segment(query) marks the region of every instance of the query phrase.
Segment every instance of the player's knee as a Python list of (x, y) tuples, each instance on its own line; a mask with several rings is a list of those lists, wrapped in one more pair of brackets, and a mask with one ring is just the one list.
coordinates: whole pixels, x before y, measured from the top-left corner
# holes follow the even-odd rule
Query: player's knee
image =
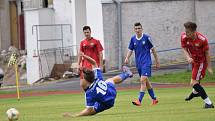
[(193, 86), (194, 86), (194, 85), (199, 83), (199, 81), (191, 79), (191, 81), (190, 85)]
[(140, 81), (140, 82), (145, 83), (147, 82), (147, 77), (146, 76), (141, 76)]

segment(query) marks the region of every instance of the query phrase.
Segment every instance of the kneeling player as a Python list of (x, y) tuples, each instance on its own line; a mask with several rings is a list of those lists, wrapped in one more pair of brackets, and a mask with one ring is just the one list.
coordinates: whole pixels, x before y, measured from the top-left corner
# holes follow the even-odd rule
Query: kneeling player
[(94, 68), (93, 71), (89, 70), (85, 70), (83, 71), (84, 77), (84, 81), (86, 81), (88, 85), (88, 88), (84, 91), (86, 91), (86, 108), (82, 111), (76, 114), (72, 115), (69, 113), (65, 113), (64, 116), (72, 117), (83, 116), (93, 115), (97, 113), (101, 112), (110, 108), (114, 106), (114, 104), (116, 96), (116, 91), (115, 84), (119, 84), (120, 83), (129, 77), (132, 77), (133, 75), (129, 68), (125, 66), (123, 66), (123, 73), (119, 74), (119, 75), (112, 78), (110, 78), (105, 81), (103, 81), (103, 78), (101, 70), (99, 69), (94, 59), (90, 58), (90, 57), (85, 55), (82, 53), (80, 53), (81, 56), (87, 60), (92, 64)]

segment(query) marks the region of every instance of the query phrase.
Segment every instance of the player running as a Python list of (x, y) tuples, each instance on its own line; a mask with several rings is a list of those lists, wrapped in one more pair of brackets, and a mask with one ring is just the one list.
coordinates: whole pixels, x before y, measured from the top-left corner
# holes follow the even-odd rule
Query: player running
[(148, 35), (143, 33), (143, 29), (141, 24), (139, 23), (135, 23), (134, 26), (134, 30), (136, 34), (131, 38), (130, 43), (128, 49), (127, 55), (125, 59), (125, 63), (127, 64), (132, 53), (134, 51), (135, 53), (136, 67), (138, 71), (140, 78), (140, 83), (141, 85), (138, 99), (133, 101), (132, 103), (137, 106), (141, 106), (141, 103), (145, 93), (145, 89), (147, 88), (148, 92), (152, 99), (152, 103), (153, 105), (158, 103), (158, 100), (155, 95), (151, 84), (149, 81), (148, 77), (152, 76), (151, 75), (151, 64), (152, 66), (151, 55), (150, 50), (152, 50), (153, 55), (155, 59), (155, 64), (157, 68), (160, 67), (160, 66), (157, 55), (155, 49), (152, 44), (151, 37)]
[(195, 97), (201, 96), (205, 103), (204, 108), (214, 108), (214, 106), (213, 104), (207, 95), (204, 89), (200, 84), (200, 80), (204, 78), (206, 72), (206, 68), (210, 74), (213, 74), (213, 71), (211, 67), (211, 63), (209, 51), (209, 47), (207, 38), (200, 33), (196, 31), (197, 27), (196, 23), (191, 22), (187, 22), (185, 23), (184, 24), (185, 30), (186, 31), (181, 34), (181, 44), (184, 53), (188, 62), (192, 64), (192, 73), (191, 84), (193, 88), (193, 90), (191, 93), (185, 100), (188, 101)]
[(105, 81), (103, 81), (103, 76), (101, 70), (99, 69), (97, 64), (95, 60), (88, 56), (83, 54), (84, 53), (80, 53), (80, 56), (87, 60), (87, 61), (93, 65), (93, 71), (88, 69), (84, 69), (83, 72), (83, 81), (85, 81), (88, 87), (86, 90), (86, 96), (85, 94), (86, 104), (86, 108), (79, 113), (72, 115), (69, 113), (65, 113), (64, 116), (67, 117), (71, 117), (84, 116), (93, 115), (108, 109), (114, 106), (114, 104), (116, 96), (116, 91), (115, 84), (118, 84), (122, 82), (129, 77), (132, 77), (133, 75), (129, 68), (125, 66), (123, 66), (123, 72), (117, 76), (110, 78)]

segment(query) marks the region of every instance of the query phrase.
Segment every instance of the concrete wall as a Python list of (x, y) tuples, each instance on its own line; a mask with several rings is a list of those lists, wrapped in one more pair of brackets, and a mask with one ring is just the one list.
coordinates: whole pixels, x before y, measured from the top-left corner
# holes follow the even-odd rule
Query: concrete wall
[[(68, 1), (70, 0), (55, 0), (53, 1), (54, 7), (53, 5), (54, 9), (54, 14), (55, 24), (70, 24), (72, 25), (73, 19), (72, 20), (73, 13), (74, 9), (73, 11), (73, 5), (72, 7), (73, 3), (71, 2)], [(72, 45), (76, 45), (76, 41), (72, 41), (74, 40), (72, 31), (69, 31), (73, 28), (69, 28), (73, 26), (65, 26), (64, 26), (63, 28), (64, 32), (64, 36), (63, 34), (64, 40), (64, 45), (70, 46)]]
[(74, 5), (73, 7), (75, 8), (74, 11), (73, 21), (74, 19), (73, 26), (76, 26), (72, 28), (75, 28), (74, 31), (76, 34), (76, 38), (75, 38), (77, 43), (75, 44), (79, 45), (80, 41), (83, 40), (84, 37), (82, 29), (87, 23), (86, 7), (86, 0), (74, 0), (73, 3), (74, 1)]
[(31, 10), (28, 11), (25, 11), (24, 15), (25, 17), (25, 34), (26, 42), (27, 56), (26, 60), (27, 72), (27, 80), (28, 84), (31, 84), (39, 79), (41, 74), (40, 71), (38, 64), (39, 66), (39, 60), (37, 50), (37, 44), (36, 33), (35, 28), (32, 35), (32, 26), (34, 25), (38, 25), (39, 23), (39, 11)]
[(5, 4), (0, 6), (4, 6), (0, 8), (0, 49), (7, 49), (9, 47), (11, 42), (10, 41), (10, 18), (9, 14), (10, 16), (9, 7), (9, 0), (3, 0), (5, 1), (1, 3)]
[(207, 1), (208, 0), (204, 1), (197, 1), (196, 4), (196, 23), (197, 21), (199, 31), (203, 33), (205, 35), (206, 35), (209, 40), (209, 42), (215, 42), (215, 1), (209, 0), (211, 1)]
[[(165, 0), (160, 1), (158, 0), (120, 0), (122, 7), (122, 30), (123, 56), (125, 56), (127, 49), (128, 44), (131, 36), (135, 34), (133, 30), (133, 24), (136, 22), (141, 22), (143, 26), (144, 32), (152, 36), (153, 42), (157, 50), (160, 50), (180, 47), (180, 33), (184, 30), (183, 23), (187, 21), (196, 21), (198, 25), (198, 30), (204, 34), (209, 38), (210, 42), (215, 39), (215, 33), (214, 29), (215, 23), (215, 13), (214, 11), (215, 1), (210, 0), (206, 1), (180, 0), (171, 0), (173, 1)], [(118, 63), (118, 51), (117, 47), (119, 46), (117, 43), (118, 39), (117, 26), (116, 5), (112, 2), (103, 0), (103, 10), (104, 36), (106, 51), (107, 69), (117, 67)], [(172, 59), (177, 61), (177, 58), (183, 58), (183, 54), (179, 51), (175, 51), (171, 53), (163, 53), (159, 55), (159, 58), (164, 61)], [(135, 61), (132, 58), (131, 61)]]
[[(97, 39), (100, 40), (100, 41), (104, 48), (104, 39), (103, 26), (103, 22), (102, 7), (101, 0), (86, 0), (86, 9), (87, 21), (87, 25), (89, 25), (91, 27), (92, 31), (92, 36)], [(105, 58), (105, 55), (104, 56)]]

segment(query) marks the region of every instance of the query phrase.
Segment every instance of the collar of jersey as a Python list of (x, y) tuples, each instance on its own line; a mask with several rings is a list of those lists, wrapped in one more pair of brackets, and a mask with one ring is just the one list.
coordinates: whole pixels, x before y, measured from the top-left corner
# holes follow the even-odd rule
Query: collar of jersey
[(95, 82), (96, 83), (98, 79), (95, 79), (93, 83), (89, 86), (89, 90), (90, 89), (95, 86)]
[(137, 35), (135, 36), (137, 40), (141, 40), (143, 36), (143, 32), (140, 38), (137, 38)]

